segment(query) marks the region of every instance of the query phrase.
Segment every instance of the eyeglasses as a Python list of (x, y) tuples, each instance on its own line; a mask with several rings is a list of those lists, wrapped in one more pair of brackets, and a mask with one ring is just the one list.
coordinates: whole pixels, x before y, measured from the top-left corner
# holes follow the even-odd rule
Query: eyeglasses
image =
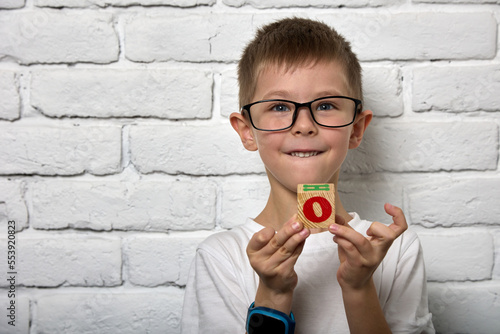
[(252, 125), (255, 129), (262, 131), (281, 131), (291, 128), (297, 119), (299, 109), (304, 107), (308, 108), (315, 123), (322, 126), (330, 128), (336, 128), (348, 126), (354, 122), (357, 112), (360, 108), (362, 101), (357, 99), (343, 96), (329, 96), (319, 98), (309, 102), (303, 103), (280, 99), (274, 99), (258, 101), (248, 104), (242, 107), (242, 111), (247, 111)]

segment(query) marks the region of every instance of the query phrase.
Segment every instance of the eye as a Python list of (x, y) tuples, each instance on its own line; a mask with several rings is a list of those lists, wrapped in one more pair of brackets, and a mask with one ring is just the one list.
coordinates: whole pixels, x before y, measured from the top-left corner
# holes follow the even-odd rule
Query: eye
[(271, 107), (272, 112), (273, 111), (282, 112), (286, 112), (291, 111), (290, 107), (285, 104), (276, 104)]
[(337, 109), (335, 105), (333, 103), (327, 102), (323, 102), (317, 106), (316, 110), (322, 111), (326, 111), (330, 110)]

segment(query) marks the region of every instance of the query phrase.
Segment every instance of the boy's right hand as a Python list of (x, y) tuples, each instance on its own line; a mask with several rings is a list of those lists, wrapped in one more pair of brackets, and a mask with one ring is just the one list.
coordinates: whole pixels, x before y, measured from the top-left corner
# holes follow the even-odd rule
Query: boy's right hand
[(297, 284), (298, 278), (294, 266), (304, 246), (306, 238), (310, 235), (310, 231), (303, 227), (303, 223), (298, 222), (295, 214), (290, 220), (285, 223), (281, 229), (276, 232), (271, 227), (267, 227), (254, 234), (247, 247), (247, 254), (251, 265), (260, 278), (259, 286), (257, 292), (255, 302), (255, 306), (263, 306), (275, 309), (283, 312), (289, 314), (291, 310), (291, 304), (293, 296), (293, 291)]

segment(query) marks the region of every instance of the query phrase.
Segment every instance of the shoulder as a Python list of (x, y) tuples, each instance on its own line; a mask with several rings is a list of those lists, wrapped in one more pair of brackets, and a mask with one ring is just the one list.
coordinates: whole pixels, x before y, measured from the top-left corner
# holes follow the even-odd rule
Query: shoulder
[(212, 234), (199, 244), (197, 248), (197, 255), (210, 256), (222, 260), (226, 260), (230, 258), (242, 258), (246, 257), (246, 248), (251, 237), (262, 227), (253, 221), (249, 219), (246, 223), (230, 230), (223, 231)]

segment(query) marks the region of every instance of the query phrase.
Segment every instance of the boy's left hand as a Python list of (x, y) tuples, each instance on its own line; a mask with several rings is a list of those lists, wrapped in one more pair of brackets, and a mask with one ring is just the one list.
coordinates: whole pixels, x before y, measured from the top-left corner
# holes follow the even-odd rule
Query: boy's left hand
[(401, 209), (386, 203), (384, 208), (387, 213), (393, 217), (393, 223), (388, 226), (378, 222), (374, 222), (369, 228), (366, 233), (368, 237), (364, 236), (345, 223), (344, 219), (339, 216), (336, 217), (337, 224), (332, 224), (328, 229), (334, 236), (333, 240), (338, 244), (339, 257), (341, 264), (337, 272), (337, 280), (342, 288), (349, 288), (355, 290), (362, 289), (368, 285), (374, 272), (382, 261), (394, 240), (402, 234), (408, 227), (405, 217)]

